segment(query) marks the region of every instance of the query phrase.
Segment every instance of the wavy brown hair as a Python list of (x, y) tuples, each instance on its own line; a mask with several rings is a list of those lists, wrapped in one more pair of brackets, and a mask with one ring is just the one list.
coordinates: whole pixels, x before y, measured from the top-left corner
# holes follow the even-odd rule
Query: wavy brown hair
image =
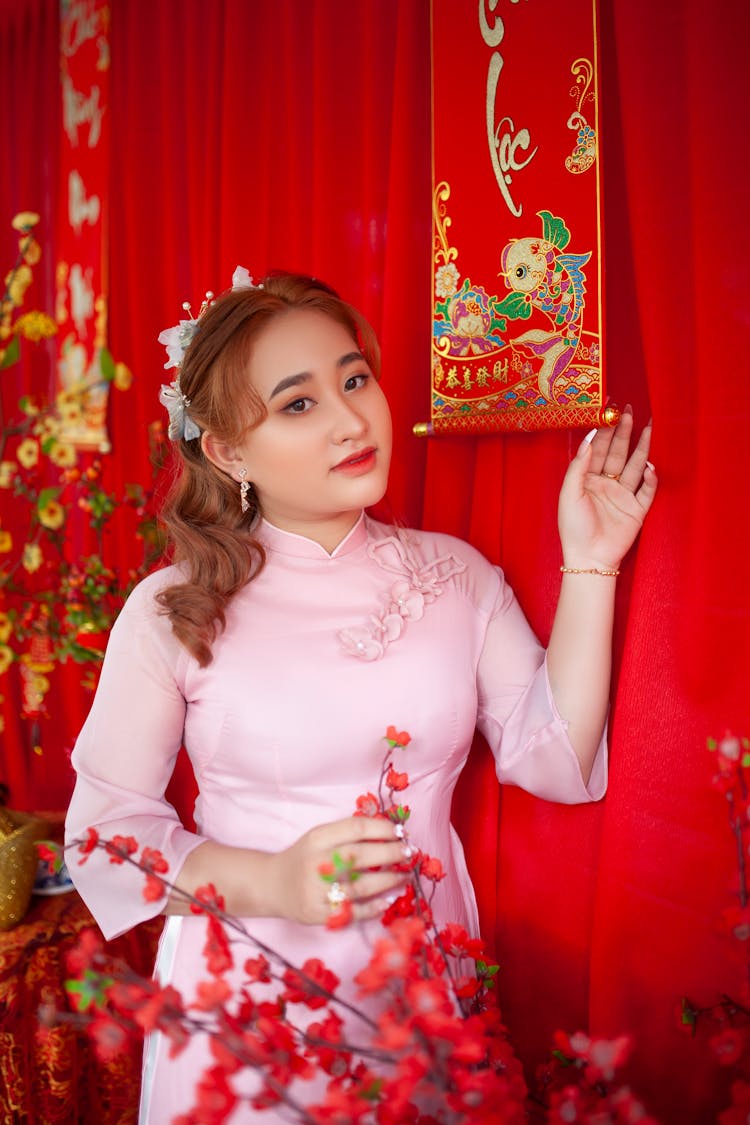
[[(179, 564), (185, 580), (163, 589), (156, 597), (170, 621), (175, 634), (202, 667), (212, 662), (212, 644), (225, 624), (225, 610), (231, 598), (263, 568), (266, 555), (254, 533), (262, 515), (255, 492), (248, 491), (249, 511), (241, 513), (238, 484), (204, 455), (200, 438), (175, 442), (179, 470), (162, 512), (173, 561)], [(274, 273), (261, 280), (262, 288), (233, 289), (219, 296), (200, 317), (198, 329), (186, 351), (179, 374), (180, 388), (189, 401), (189, 415), (201, 429), (229, 445), (236, 445), (267, 416), (266, 407), (248, 378), (248, 368), (254, 344), (269, 323), (292, 310), (316, 310), (345, 326), (361, 349), (376, 377), (380, 372), (380, 354), (375, 334), (364, 317), (323, 282), (300, 274)]]

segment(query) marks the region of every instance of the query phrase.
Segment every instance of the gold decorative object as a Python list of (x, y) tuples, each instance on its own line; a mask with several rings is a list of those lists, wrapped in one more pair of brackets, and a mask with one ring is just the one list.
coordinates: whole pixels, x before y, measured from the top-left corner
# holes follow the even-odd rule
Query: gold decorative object
[(43, 838), (48, 827), (45, 821), (33, 815), (0, 808), (0, 930), (9, 930), (22, 920), (28, 908), (37, 871), (38, 859), (36, 841)]

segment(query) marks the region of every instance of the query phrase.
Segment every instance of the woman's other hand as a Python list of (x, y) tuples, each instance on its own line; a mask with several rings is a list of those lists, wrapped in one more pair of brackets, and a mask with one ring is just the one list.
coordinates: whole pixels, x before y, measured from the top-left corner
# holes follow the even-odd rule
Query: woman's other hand
[(558, 519), (565, 566), (570, 568), (616, 570), (637, 536), (656, 493), (657, 483), (656, 472), (648, 460), (651, 434), (650, 423), (644, 428), (634, 449), (630, 452), (633, 418), (631, 407), (626, 406), (616, 427), (599, 429), (583, 441), (565, 476), (559, 499)]

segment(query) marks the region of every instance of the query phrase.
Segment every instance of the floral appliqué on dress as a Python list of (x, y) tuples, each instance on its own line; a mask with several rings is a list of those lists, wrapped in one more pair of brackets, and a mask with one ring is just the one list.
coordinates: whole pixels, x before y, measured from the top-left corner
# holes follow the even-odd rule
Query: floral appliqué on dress
[(367, 547), (368, 554), (383, 569), (399, 576), (390, 589), (386, 606), (380, 614), (373, 614), (362, 626), (340, 630), (337, 635), (348, 653), (362, 660), (373, 661), (382, 658), (388, 645), (400, 637), (408, 622), (421, 620), (427, 606), (443, 593), (443, 584), (466, 569), (466, 564), (451, 554), (441, 556), (426, 564), (413, 551), (404, 532), (397, 531), (396, 535), (372, 542)]

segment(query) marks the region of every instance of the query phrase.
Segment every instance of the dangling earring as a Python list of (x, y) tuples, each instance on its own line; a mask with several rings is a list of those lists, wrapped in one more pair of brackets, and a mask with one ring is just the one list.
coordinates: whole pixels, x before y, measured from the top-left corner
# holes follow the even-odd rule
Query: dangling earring
[(247, 468), (243, 466), (239, 471), (240, 483), (240, 500), (242, 513), (246, 513), (249, 509), (250, 506), (247, 497), (247, 495), (252, 485), (245, 479), (247, 476)]

